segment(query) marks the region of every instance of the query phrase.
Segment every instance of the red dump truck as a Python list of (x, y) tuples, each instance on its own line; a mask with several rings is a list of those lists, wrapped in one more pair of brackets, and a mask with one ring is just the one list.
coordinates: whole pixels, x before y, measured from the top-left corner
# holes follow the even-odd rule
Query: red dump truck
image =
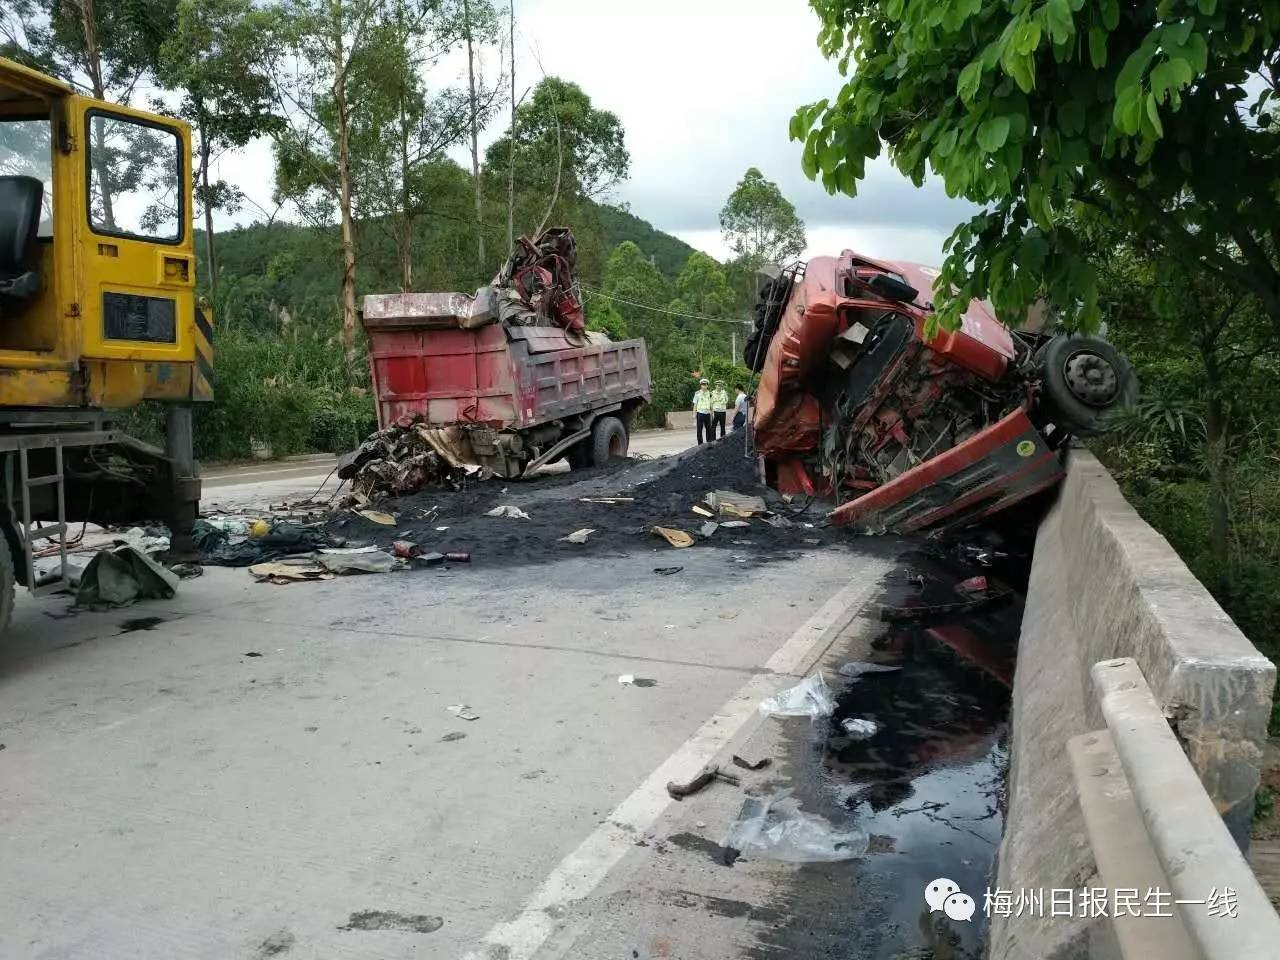
[(363, 305), (363, 325), (368, 337), (371, 371), (380, 430), (410, 418), (431, 427), (449, 428), (429, 432), (432, 441), (450, 460), (481, 465), (506, 478), (527, 476), (544, 464), (565, 458), (575, 467), (600, 464), (627, 454), (632, 414), (650, 398), (651, 382), (644, 340), (611, 341), (605, 335), (561, 325), (532, 323), (524, 296), (502, 287), (485, 287), (474, 296), (458, 293), (416, 293), (366, 296)]

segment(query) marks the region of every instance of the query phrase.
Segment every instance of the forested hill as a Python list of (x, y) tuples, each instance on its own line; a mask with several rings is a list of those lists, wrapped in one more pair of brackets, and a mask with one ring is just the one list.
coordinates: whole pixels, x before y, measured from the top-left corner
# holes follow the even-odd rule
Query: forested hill
[[(224, 288), (221, 298), (234, 296), (231, 308), (237, 313), (252, 301), (268, 300), (295, 313), (335, 303), (338, 290), (338, 229), (324, 230), (278, 221), (219, 232), (217, 254)], [(443, 216), (425, 216), (416, 229), (415, 289), (470, 289), (489, 278), (505, 253), (505, 230), (490, 230), (484, 271), (477, 265), (474, 233), (464, 221), (465, 208), (440, 211)], [(674, 281), (694, 248), (622, 209), (587, 202), (579, 215), (590, 222), (571, 224), (579, 236), (581, 269), (587, 282), (598, 284), (604, 259), (618, 244), (630, 240), (642, 250), (669, 281)], [(392, 239), (375, 225), (363, 224), (359, 268), (359, 294), (399, 290), (401, 285)], [(203, 281), (203, 236), (198, 230), (196, 241)]]
[(600, 222), (604, 229), (608, 248), (613, 249), (620, 243), (630, 240), (653, 258), (655, 264), (664, 275), (673, 280), (677, 276), (694, 248), (678, 238), (655, 228), (648, 222), (620, 208), (604, 205), (596, 207)]

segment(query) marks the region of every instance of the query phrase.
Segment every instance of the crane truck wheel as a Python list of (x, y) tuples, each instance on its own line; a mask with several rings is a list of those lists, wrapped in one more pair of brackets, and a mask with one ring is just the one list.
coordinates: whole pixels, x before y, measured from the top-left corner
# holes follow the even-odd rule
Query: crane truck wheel
[(604, 466), (612, 460), (626, 458), (628, 450), (628, 435), (626, 427), (620, 419), (612, 416), (599, 417), (593, 426), (590, 444), (591, 463), (595, 466)]

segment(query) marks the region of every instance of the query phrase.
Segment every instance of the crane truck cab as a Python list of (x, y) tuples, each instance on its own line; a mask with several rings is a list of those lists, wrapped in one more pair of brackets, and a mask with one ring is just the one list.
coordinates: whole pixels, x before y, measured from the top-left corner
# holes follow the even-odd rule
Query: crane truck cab
[[(0, 526), (9, 549), (0, 551), (0, 628), (9, 622), (15, 581), (38, 590), (66, 588), (66, 560), (51, 584), (36, 584), (34, 555), (48, 549), (65, 557), (67, 528), (77, 520), (105, 524), (142, 518), (167, 519), (179, 549), (196, 513), (200, 491), (191, 449), (191, 405), (213, 398), (212, 328), (197, 298), (192, 223), (191, 134), (184, 122), (84, 96), (64, 82), (0, 57), (0, 501)], [(165, 450), (131, 439), (116, 429), (112, 417), (147, 400), (171, 403)]]

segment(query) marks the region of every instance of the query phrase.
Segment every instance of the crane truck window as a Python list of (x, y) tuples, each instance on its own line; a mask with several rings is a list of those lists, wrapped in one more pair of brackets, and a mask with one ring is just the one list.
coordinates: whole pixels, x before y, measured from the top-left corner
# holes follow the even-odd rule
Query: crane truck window
[(32, 177), (43, 182), (42, 208), (36, 235), (46, 239), (52, 236), (52, 218), (53, 200), (50, 123), (47, 118), (0, 118), (0, 176), (19, 176)]
[(182, 239), (183, 198), (180, 141), (178, 135), (168, 128), (111, 114), (91, 112), (88, 121), (88, 192), (90, 225), (96, 233), (175, 244)]

